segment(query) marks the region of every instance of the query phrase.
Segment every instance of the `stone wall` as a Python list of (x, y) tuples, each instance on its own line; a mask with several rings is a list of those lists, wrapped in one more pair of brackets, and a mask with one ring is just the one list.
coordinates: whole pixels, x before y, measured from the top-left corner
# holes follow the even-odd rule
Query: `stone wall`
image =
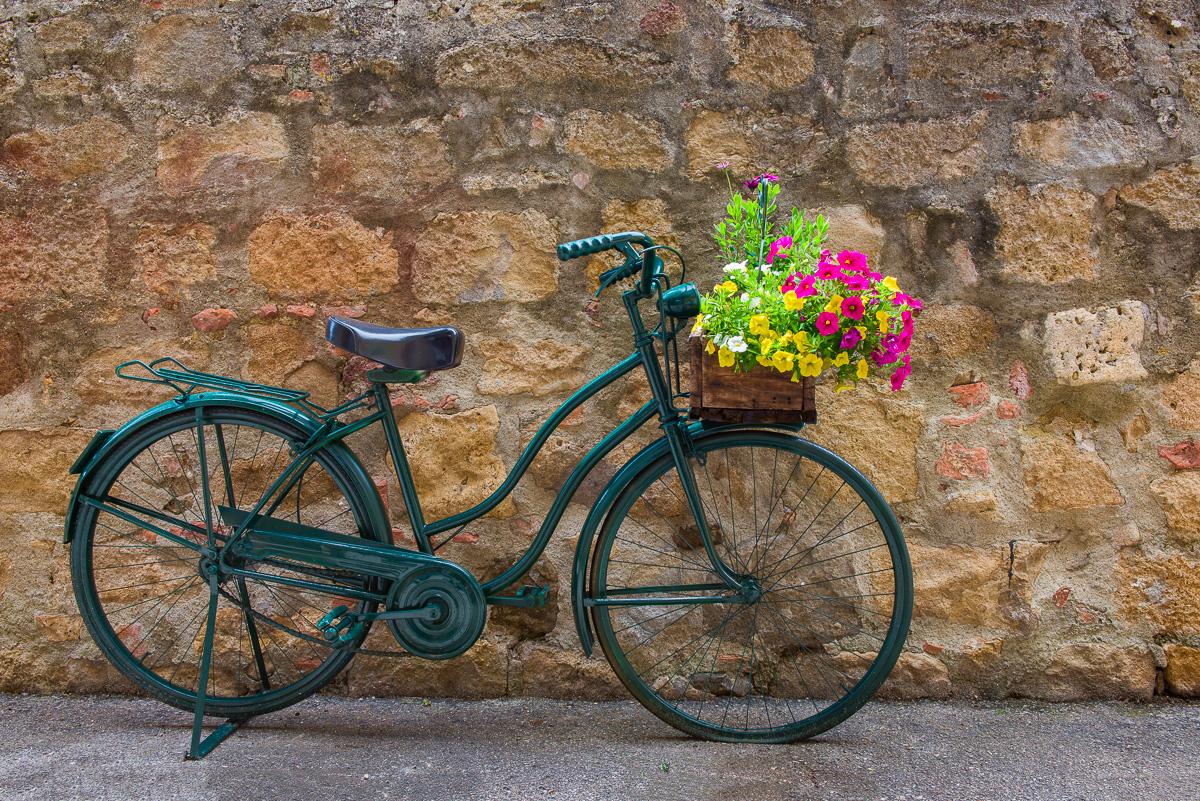
[[(1200, 160), (1200, 21), (1193, 0), (968, 1), (802, 0), (773, 2), (589, 3), (552, 0), (155, 0), (5, 3), (0, 24), (0, 691), (125, 690), (80, 627), (61, 538), (71, 462), (96, 429), (115, 426), (162, 397), (111, 373), (121, 360), (175, 354), (197, 367), (307, 389), (327, 403), (346, 393), (358, 368), (323, 343), (323, 319), (333, 312), (398, 326), (454, 323), (469, 335), (464, 365), (420, 384), (402, 398), (403, 432), (423, 444), (416, 467), (448, 478), (423, 484), (433, 516), (462, 508), (492, 487), (550, 408), (629, 348), (618, 296), (590, 299), (600, 264), (556, 263), (557, 241), (635, 227), (684, 250), (703, 285), (720, 269), (707, 233), (726, 193), (721, 161), (738, 176), (768, 170), (784, 177), (784, 202), (824, 211), (836, 245), (855, 245), (926, 302), (909, 386), (821, 394), (821, 424), (808, 432), (864, 468), (891, 500), (909, 538), (917, 585), (912, 635), (889, 692), (900, 696), (1144, 697), (1200, 692)], [(620, 692), (604, 662), (582, 659), (566, 601), (574, 536), (588, 507), (575, 503), (536, 573), (556, 587), (553, 605), (537, 614), (494, 611), (483, 641), (462, 659), (430, 666), (356, 660), (334, 689), (353, 694), (604, 696)], [(459, 537), (450, 554), (488, 576), (528, 542), (569, 464), (642, 395), (628, 384), (571, 419), (509, 504)], [(387, 470), (379, 443), (361, 443), (379, 477)], [(398, 527), (406, 525), (394, 483), (385, 486)]]

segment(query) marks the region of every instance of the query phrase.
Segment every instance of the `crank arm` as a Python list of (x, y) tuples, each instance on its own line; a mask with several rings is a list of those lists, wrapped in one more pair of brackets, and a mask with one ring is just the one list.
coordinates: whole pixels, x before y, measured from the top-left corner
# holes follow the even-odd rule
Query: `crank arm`
[(436, 605), (432, 603), (420, 608), (399, 610), (377, 613), (349, 613), (355, 619), (359, 621), (382, 621), (404, 619), (436, 620), (441, 616), (441, 612)]

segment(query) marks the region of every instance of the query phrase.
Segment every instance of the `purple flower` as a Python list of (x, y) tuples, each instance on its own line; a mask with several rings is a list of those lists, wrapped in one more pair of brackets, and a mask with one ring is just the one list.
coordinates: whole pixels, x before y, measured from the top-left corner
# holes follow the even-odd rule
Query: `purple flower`
[(862, 339), (862, 335), (857, 328), (851, 326), (843, 335), (841, 342), (841, 348), (844, 350), (849, 350), (856, 346)]
[(817, 330), (821, 335), (826, 336), (835, 333), (838, 329), (838, 316), (830, 312), (822, 312), (818, 317), (815, 324)]
[(763, 174), (754, 177), (750, 180), (745, 182), (745, 186), (753, 191), (759, 187), (760, 182), (778, 182), (778, 176), (767, 174)]
[(723, 170), (728, 168), (731, 163), (727, 161), (723, 161), (716, 165), (717, 169), (721, 169)]

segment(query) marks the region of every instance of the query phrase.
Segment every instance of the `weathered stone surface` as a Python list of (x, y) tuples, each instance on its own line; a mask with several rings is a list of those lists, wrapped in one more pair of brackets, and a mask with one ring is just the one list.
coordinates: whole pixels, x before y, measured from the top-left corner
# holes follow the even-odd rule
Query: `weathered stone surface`
[(14, 329), (0, 333), (0, 395), (7, 394), (25, 381), (29, 376), (29, 369), (24, 354), (24, 345), (21, 337)]
[(1098, 77), (1108, 80), (1124, 80), (1135, 76), (1137, 64), (1130, 50), (1130, 43), (1125, 35), (1110, 25), (1105, 19), (1087, 19), (1082, 29), (1081, 48), (1083, 54)]
[(1170, 422), (1171, 427), (1183, 430), (1200, 430), (1200, 358), (1192, 360), (1186, 371), (1182, 372), (1169, 384), (1163, 387), (1161, 394), (1162, 403), (1173, 412)]
[(92, 693), (115, 690), (118, 686), (108, 683), (108, 662), (100, 657), (84, 659), (72, 658), (64, 645), (58, 650), (50, 651), (26, 647), (0, 650), (0, 692), (66, 693)]
[(976, 682), (1000, 670), (1003, 640), (996, 638), (987, 639), (976, 637), (966, 641), (947, 653), (954, 682)]
[(991, 313), (978, 307), (969, 305), (939, 305), (926, 308), (921, 314), (918, 325), (918, 335), (913, 338), (912, 353), (916, 356), (954, 360), (969, 354), (984, 353), (997, 335), (995, 319)]
[(522, 677), (522, 691), (525, 696), (587, 701), (614, 700), (628, 697), (628, 693), (615, 675), (607, 662), (596, 658), (588, 659), (581, 654), (543, 647), (532, 647), (525, 656)]
[(987, 202), (1000, 221), (1001, 229), (996, 240), (996, 252), (1002, 263), (1001, 275), (1019, 280), (1050, 284), (1079, 279), (1095, 279), (1098, 258), (1092, 241), (1096, 198), (1089, 193), (1056, 185), (1033, 187), (1000, 185), (987, 195)]
[[(347, 686), (349, 693), (355, 696), (398, 697), (442, 697), (468, 699), (481, 699), (502, 697), (506, 694), (508, 666), (504, 647), (482, 640), (458, 658), (445, 661), (422, 661), (417, 665), (410, 659), (401, 659), (360, 656), (353, 661), (347, 671)], [(365, 647), (394, 650), (398, 647), (384, 626), (372, 631)]]
[(0, 485), (6, 489), (0, 495), (0, 511), (9, 514), (40, 512), (65, 514), (68, 499), (76, 478), (68, 473), (68, 469), (92, 437), (93, 431), (70, 428), (48, 428), (44, 429), (13, 429), (0, 431)]
[(527, 210), (519, 214), (482, 211), (439, 215), (418, 234), (412, 269), (414, 294), (424, 303), (448, 304), (501, 300), (526, 303), (545, 299), (557, 289), (557, 262), (553, 251), (558, 239), (554, 224), (540, 212)]
[(990, 398), (990, 389), (988, 383), (976, 382), (974, 383), (951, 386), (946, 390), (954, 396), (954, 400), (961, 406), (965, 408), (975, 407), (988, 402)]
[(180, 193), (203, 185), (216, 185), (224, 188), (248, 186), (274, 176), (283, 169), (288, 153), (283, 125), (275, 115), (256, 112), (231, 117), (213, 125), (164, 126), (158, 146), (156, 175), (159, 183), (168, 192)]
[[(426, 519), (437, 520), (465, 510), (484, 500), (503, 481), (507, 471), (495, 449), (499, 420), (495, 405), (466, 410), (454, 415), (434, 414), (410, 414), (399, 421), (400, 431)], [(516, 513), (510, 497), (489, 514), (493, 517), (507, 518)]]
[(850, 131), (847, 143), (847, 155), (851, 166), (863, 181), (879, 186), (910, 187), (935, 182), (950, 182), (974, 175), (986, 157), (986, 148), (979, 137), (987, 120), (987, 112), (981, 112), (970, 117), (900, 123), (888, 123), (856, 127)]
[(1136, 126), (1125, 124), (1113, 119), (1086, 119), (1077, 114), (1066, 117), (1018, 123), (1014, 126), (1015, 149), (1022, 155), (1052, 168), (1068, 167), (1073, 170), (1112, 167), (1135, 167), (1145, 162), (1145, 137)]
[(148, 364), (153, 360), (167, 356), (174, 357), (192, 369), (205, 370), (210, 364), (210, 353), (207, 345), (197, 339), (188, 338), (179, 340), (150, 342), (119, 348), (104, 348), (89, 355), (80, 367), (71, 387), (83, 402), (92, 405), (99, 405), (113, 402), (142, 405), (167, 400), (177, 393), (162, 385), (123, 380), (116, 376), (115, 371), (118, 365), (128, 361), (139, 360)]
[(51, 642), (68, 642), (80, 640), (82, 627), (82, 617), (75, 614), (42, 614), (36, 615), (35, 622), (42, 637)]
[(511, 340), (485, 339), (477, 346), (484, 359), (483, 374), (478, 383), (478, 389), (481, 393), (506, 395), (529, 394), (539, 396), (579, 389), (585, 382), (587, 377), (583, 369), (589, 350), (588, 346), (568, 344), (549, 339), (530, 342)]
[(331, 298), (353, 297), (388, 292), (398, 284), (398, 256), (382, 230), (371, 231), (343, 212), (306, 216), (294, 213), (268, 218), (251, 235), (249, 249), (250, 278), (273, 295)]
[(101, 117), (93, 117), (84, 123), (60, 129), (36, 128), (28, 133), (14, 134), (5, 140), (0, 156), (5, 163), (23, 170), (35, 177), (63, 181), (102, 174), (124, 160), (129, 153), (130, 141), (129, 132), (122, 126)]
[(108, 227), (104, 212), (92, 207), (79, 210), (36, 209), (21, 217), (0, 216), (0, 303), (16, 303), (38, 296), (90, 296), (100, 291), (107, 261)]
[(1166, 688), (1171, 694), (1186, 697), (1200, 697), (1200, 649), (1169, 642), (1165, 647), (1167, 663), (1164, 673)]
[(1000, 544), (987, 548), (952, 546), (940, 548), (909, 541), (914, 577), (914, 616), (940, 619), (972, 626), (988, 626), (1030, 631), (1037, 623), (1036, 615), (1031, 608), (1033, 586), (1041, 572), (1051, 544), (1026, 541)]
[(905, 652), (900, 655), (892, 671), (880, 689), (878, 695), (882, 698), (901, 700), (909, 700), (921, 698), (947, 699), (951, 695), (951, 684), (948, 669), (944, 663), (931, 655)]
[(540, 10), (540, 3), (527, 0), (481, 0), (470, 5), (470, 19), (478, 25), (496, 25), (522, 18), (530, 13)]
[[(809, 212), (808, 219), (814, 219), (817, 212), (824, 218), (829, 226), (824, 246), (834, 253), (849, 250), (861, 252), (867, 257), (868, 264), (873, 268), (882, 271), (881, 259), (886, 236), (886, 230), (878, 219), (869, 214), (862, 206), (848, 205), (817, 209)], [(926, 327), (924, 315), (922, 321), (922, 328)]]
[(1200, 632), (1200, 565), (1177, 554), (1162, 554), (1144, 555), (1138, 550), (1129, 548), (1121, 551), (1118, 567), (1114, 574), (1117, 600), (1126, 619), (1131, 623), (1148, 623), (1160, 633), (1183, 636), (1192, 636)]
[(729, 44), (734, 63), (729, 72), (729, 79), (736, 83), (759, 85), (767, 89), (779, 91), (797, 88), (803, 84), (813, 72), (815, 62), (812, 45), (795, 31), (776, 28), (753, 28), (737, 25), (731, 33)]
[(564, 124), (566, 134), (565, 149), (583, 156), (598, 167), (606, 169), (643, 169), (657, 172), (669, 166), (669, 152), (662, 127), (658, 123), (639, 120), (623, 112), (609, 114), (589, 109), (581, 109), (568, 115)]
[(799, 174), (813, 169), (830, 150), (832, 143), (822, 128), (811, 117), (782, 114), (762, 116), (749, 113), (724, 113), (708, 110), (699, 110), (686, 131), (689, 176), (694, 180), (718, 171), (718, 164), (727, 163), (731, 175), (744, 176), (771, 171)]
[(975, 19), (934, 19), (904, 28), (904, 45), (913, 78), (944, 86), (975, 89), (1006, 88), (1031, 77), (1052, 75), (1069, 54), (1069, 32), (1061, 23), (1043, 19), (1025, 19), (1001, 22)]
[(1194, 201), (1200, 194), (1200, 167), (1192, 163), (1184, 163), (1177, 166), (1158, 170), (1149, 179), (1135, 186), (1122, 189), (1119, 196), (1127, 202), (1146, 208), (1163, 217), (1173, 230), (1194, 230), (1200, 228), (1200, 209)]
[(1047, 315), (1043, 346), (1047, 361), (1059, 383), (1075, 386), (1103, 382), (1121, 382), (1141, 379), (1147, 376), (1138, 352), (1144, 338), (1145, 320), (1149, 313), (1143, 303), (1127, 301), (1116, 306), (1094, 310), (1075, 309)]
[(134, 58), (134, 78), (139, 83), (162, 89), (212, 89), (234, 75), (240, 66), (237, 54), (219, 18), (214, 16), (169, 15), (140, 32)]
[(996, 412), (997, 419), (1014, 419), (1020, 416), (1021, 410), (1019, 405), (1011, 401), (1006, 400), (1002, 400), (997, 403)]
[(314, 181), (319, 188), (331, 191), (365, 195), (393, 200), (403, 199), (416, 191), (445, 182), (453, 173), (437, 123), (422, 118), (403, 125), (383, 126), (351, 126), (341, 122), (313, 127), (311, 170)]
[(1036, 511), (1088, 509), (1095, 506), (1124, 504), (1123, 496), (1111, 479), (1108, 466), (1096, 452), (1080, 448), (1074, 443), (1058, 435), (1030, 429), (1021, 438), (1022, 461), (1024, 478), (1029, 507)]
[(1057, 650), (1043, 673), (1038, 696), (1057, 701), (1074, 701), (1095, 698), (1121, 698), (1148, 701), (1153, 695), (1156, 677), (1153, 659), (1147, 651), (1140, 649), (1124, 648), (1102, 643), (1074, 643)]
[(237, 319), (237, 314), (233, 310), (221, 308), (210, 308), (202, 311), (192, 316), (191, 321), (194, 328), (203, 333), (209, 333), (223, 331), (233, 320)]
[(684, 30), (687, 25), (687, 16), (683, 8), (667, 0), (663, 0), (660, 4), (645, 14), (639, 22), (639, 29), (655, 37), (662, 37)]
[(1172, 535), (1186, 542), (1190, 543), (1200, 540), (1200, 471), (1187, 470), (1163, 477), (1150, 485), (1151, 494), (1156, 499), (1166, 515), (1167, 523)]
[(943, 505), (943, 511), (949, 514), (965, 514), (986, 519), (996, 519), (997, 497), (991, 489), (969, 488), (957, 492), (949, 497)]
[(448, 88), (465, 88), (473, 90), (510, 90), (520, 86), (539, 85), (556, 86), (560, 85), (599, 86), (620, 89), (650, 84), (668, 77), (666, 58), (656, 53), (639, 50), (620, 49), (594, 41), (574, 39), (546, 39), (517, 41), (473, 42), (446, 52), (437, 59), (437, 83)]
[(863, 387), (855, 393), (835, 393), (827, 385), (818, 386), (817, 402), (822, 424), (805, 430), (805, 436), (841, 455), (863, 472), (891, 504), (917, 499), (916, 443), (923, 426), (923, 416), (921, 408), (878, 394), (872, 394)]
[(935, 468), (939, 474), (951, 480), (962, 480), (985, 477), (991, 474), (991, 469), (987, 447), (966, 448), (957, 442), (943, 442), (941, 455), (936, 463)]
[(194, 283), (215, 280), (215, 257), (212, 250), (217, 237), (212, 227), (204, 223), (184, 223), (177, 225), (149, 224), (141, 230), (134, 245), (134, 267), (137, 278), (148, 290), (175, 300), (189, 297), (191, 287)]
[(316, 360), (317, 353), (312, 343), (299, 328), (285, 325), (256, 325), (246, 329), (246, 344), (250, 354), (246, 364), (245, 378), (254, 382), (307, 391), (316, 403), (328, 408), (336, 405), (338, 396), (337, 375), (330, 369)]

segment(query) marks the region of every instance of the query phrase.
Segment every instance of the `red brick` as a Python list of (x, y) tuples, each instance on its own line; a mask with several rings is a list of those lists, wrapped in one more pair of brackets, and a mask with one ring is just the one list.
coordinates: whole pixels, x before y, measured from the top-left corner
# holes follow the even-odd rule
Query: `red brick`
[(1000, 419), (1013, 419), (1019, 417), (1021, 413), (1021, 409), (1019, 405), (1011, 401), (1005, 400), (1000, 400), (997, 405), (997, 417)]
[(1031, 395), (1031, 387), (1029, 382), (1027, 370), (1023, 362), (1017, 361), (1012, 367), (1008, 384), (1009, 388), (1016, 396), (1020, 400), (1027, 400)]
[(975, 422), (981, 417), (984, 412), (982, 409), (972, 415), (960, 416), (943, 416), (939, 421), (942, 425), (950, 427), (962, 427)]
[(990, 392), (988, 384), (981, 382), (951, 387), (947, 390), (956, 396), (955, 401), (964, 407), (978, 406), (988, 401), (990, 397)]
[(953, 480), (962, 480), (987, 476), (991, 473), (988, 451), (986, 447), (967, 448), (957, 442), (942, 443), (942, 453), (935, 466), (940, 475)]
[(193, 326), (199, 331), (207, 333), (224, 330), (233, 320), (237, 319), (237, 315), (233, 310), (218, 308), (211, 308), (199, 312), (191, 318)]
[(1052, 599), (1055, 604), (1058, 608), (1062, 608), (1065, 605), (1071, 594), (1071, 588), (1063, 586), (1053, 594)]
[(1181, 469), (1200, 468), (1200, 442), (1192, 441), (1186, 441), (1169, 448), (1164, 446), (1158, 447), (1158, 454), (1169, 461), (1175, 469)]

